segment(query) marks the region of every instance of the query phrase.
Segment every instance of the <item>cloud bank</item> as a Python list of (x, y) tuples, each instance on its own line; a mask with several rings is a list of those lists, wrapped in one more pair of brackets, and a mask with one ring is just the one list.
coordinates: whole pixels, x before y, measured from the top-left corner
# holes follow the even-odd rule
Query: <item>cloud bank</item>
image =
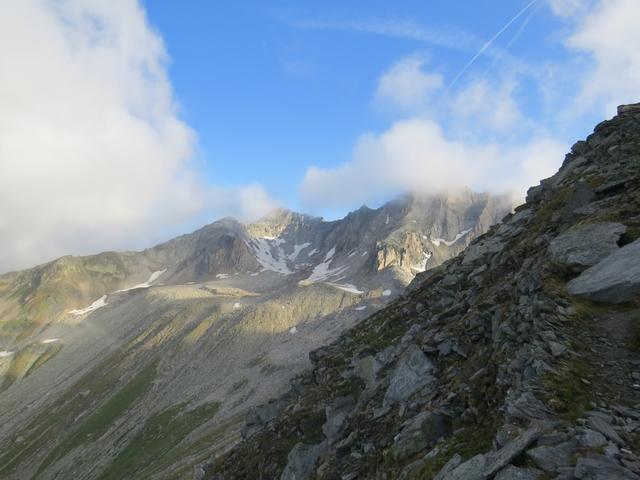
[[(422, 57), (412, 54), (396, 62), (381, 74), (374, 96), (375, 103), (394, 105), (403, 116), (394, 119), (387, 130), (377, 133), (365, 133), (357, 141), (350, 161), (332, 168), (309, 167), (301, 184), (300, 194), (309, 209), (350, 207), (379, 198), (380, 191), (391, 194), (409, 191), (434, 193), (464, 186), (493, 192), (513, 191), (517, 198), (522, 199), (527, 187), (555, 173), (570, 145), (564, 142), (586, 114), (601, 116), (614, 114), (616, 105), (640, 101), (640, 50), (628, 46), (640, 44), (640, 32), (635, 21), (640, 15), (640, 3), (635, 0), (548, 0), (547, 10), (566, 24), (566, 36), (561, 41), (570, 59), (564, 64), (547, 64), (514, 69), (514, 61), (494, 63), (490, 72), (472, 68), (461, 78), (455, 88), (444, 88), (446, 81), (444, 73), (428, 69)], [(548, 109), (537, 109), (537, 114), (527, 114), (532, 105), (524, 105), (532, 97), (547, 101)]]
[[(274, 205), (259, 187), (243, 187), (229, 191), (205, 187), (197, 182), (197, 174), (190, 162), (196, 143), (195, 133), (180, 118), (167, 73), (167, 54), (161, 38), (150, 26), (143, 10), (136, 0), (67, 0), (59, 1), (0, 1), (0, 206), (0, 271), (24, 267), (68, 253), (87, 253), (101, 250), (147, 245), (191, 216), (221, 205), (215, 212), (252, 216), (263, 212), (260, 207)], [(220, 202), (220, 198), (236, 200)]]

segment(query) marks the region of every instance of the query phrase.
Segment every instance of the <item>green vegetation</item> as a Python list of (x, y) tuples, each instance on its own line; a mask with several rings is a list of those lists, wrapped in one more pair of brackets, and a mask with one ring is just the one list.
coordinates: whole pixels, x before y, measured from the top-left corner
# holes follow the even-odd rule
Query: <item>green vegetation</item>
[(112, 397), (102, 406), (92, 414), (76, 429), (67, 435), (65, 439), (50, 452), (41, 465), (39, 471), (43, 470), (57, 460), (81, 444), (90, 442), (98, 438), (107, 431), (115, 419), (124, 413), (148, 391), (156, 375), (157, 361), (153, 361), (130, 380), (128, 384)]
[(184, 438), (198, 427), (215, 416), (219, 409), (220, 403), (212, 402), (200, 406), (190, 411), (184, 411), (186, 405), (182, 404), (176, 405), (158, 414), (151, 416), (142, 428), (99, 477), (100, 480), (118, 480), (126, 478), (138, 478), (141, 471), (163, 458), (170, 453), (172, 458), (178, 458), (174, 449)]

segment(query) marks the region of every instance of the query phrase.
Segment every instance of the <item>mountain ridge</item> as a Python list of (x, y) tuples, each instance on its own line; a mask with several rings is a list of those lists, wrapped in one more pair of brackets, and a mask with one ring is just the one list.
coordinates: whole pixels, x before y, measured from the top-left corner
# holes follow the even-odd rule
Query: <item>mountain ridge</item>
[[(290, 377), (308, 365), (308, 351), (335, 338), (343, 331), (392, 300), (417, 273), (454, 255), (487, 226), (485, 218), (500, 218), (512, 209), (507, 199), (491, 201), (488, 194), (476, 194), (451, 202), (392, 202), (376, 210), (360, 210), (332, 222), (284, 210), (250, 225), (226, 218), (141, 252), (109, 252), (87, 257), (65, 257), (30, 270), (0, 276), (0, 374), (0, 475), (4, 478), (122, 478), (122, 471), (135, 471), (138, 477), (171, 478), (215, 451), (221, 451), (239, 439), (246, 409), (283, 393)], [(444, 232), (461, 233), (458, 227), (469, 231), (449, 245), (433, 239)], [(154, 454), (167, 456), (173, 462), (160, 468), (151, 460)], [(160, 424), (174, 432), (169, 438), (157, 432)], [(188, 456), (169, 456), (169, 450), (180, 447)], [(147, 454), (131, 456), (140, 448)]]
[(640, 104), (620, 106), (617, 116), (598, 125), (586, 140), (575, 143), (558, 173), (529, 190), (526, 203), (472, 242), (461, 254), (415, 277), (409, 289), (394, 301), (341, 335), (336, 341), (310, 353), (312, 368), (293, 379), (289, 392), (247, 418), (252, 434), (228, 452), (197, 467), (193, 478), (220, 479), (249, 478), (272, 479), (387, 479), (488, 480), (545, 479), (638, 480), (640, 469), (640, 335), (639, 322), (640, 259)]

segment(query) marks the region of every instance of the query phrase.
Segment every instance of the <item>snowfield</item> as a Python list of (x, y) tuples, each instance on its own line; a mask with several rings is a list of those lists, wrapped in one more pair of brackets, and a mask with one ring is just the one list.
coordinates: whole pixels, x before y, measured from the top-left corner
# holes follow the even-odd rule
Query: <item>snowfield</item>
[(68, 312), (77, 316), (81, 316), (94, 311), (107, 305), (106, 300), (108, 295), (104, 295), (87, 307), (83, 309), (75, 309)]
[(430, 239), (431, 242), (436, 246), (441, 246), (439, 245), (444, 244), (447, 246), (451, 246), (457, 242), (466, 235), (472, 231), (472, 229), (467, 229), (457, 234), (453, 240), (449, 241), (440, 238), (436, 239)]
[[(288, 267), (286, 261), (286, 257), (280, 245), (284, 240), (271, 237), (262, 237), (260, 238), (252, 238), (247, 243), (248, 247), (252, 250), (258, 262), (262, 267), (264, 272), (266, 270), (286, 275), (293, 273)], [(272, 253), (275, 251), (275, 255)]]
[(162, 270), (153, 272), (147, 281), (124, 289), (118, 290), (113, 293), (120, 293), (129, 291), (137, 289), (149, 288), (153, 282), (159, 278), (160, 276), (166, 272), (166, 268)]
[(348, 268), (348, 265), (339, 266), (334, 268), (335, 269), (330, 269), (329, 266), (335, 254), (335, 247), (332, 247), (327, 253), (323, 262), (315, 266), (311, 274), (307, 279), (308, 281), (315, 282), (327, 280), (331, 277), (338, 275)]

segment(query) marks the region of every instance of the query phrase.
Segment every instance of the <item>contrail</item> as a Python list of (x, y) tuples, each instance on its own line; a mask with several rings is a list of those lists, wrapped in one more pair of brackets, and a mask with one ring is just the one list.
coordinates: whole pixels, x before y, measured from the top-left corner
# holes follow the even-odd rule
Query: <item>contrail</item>
[(476, 54), (463, 68), (456, 76), (447, 88), (450, 89), (455, 85), (460, 78), (473, 64), (493, 43), (496, 39), (530, 8), (540, 0), (533, 0), (528, 4), (519, 12), (505, 25), (490, 39), (488, 40)]

